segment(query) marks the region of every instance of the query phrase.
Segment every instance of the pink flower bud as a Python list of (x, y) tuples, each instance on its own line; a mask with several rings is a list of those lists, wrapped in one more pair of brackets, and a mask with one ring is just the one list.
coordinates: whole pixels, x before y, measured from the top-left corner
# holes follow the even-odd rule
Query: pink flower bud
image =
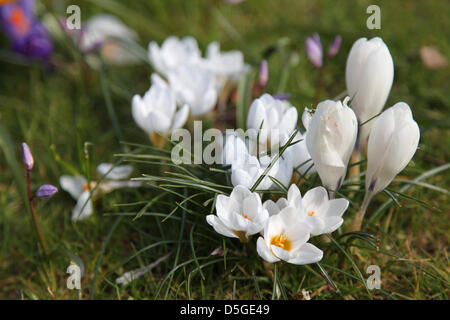
[(318, 68), (322, 67), (322, 60), (323, 52), (322, 47), (319, 36), (316, 32), (312, 37), (308, 37), (306, 40), (306, 52), (309, 59), (313, 64), (316, 68)]
[(342, 37), (339, 35), (337, 35), (334, 40), (330, 46), (328, 50), (328, 56), (331, 57), (335, 56), (338, 52), (342, 41)]
[(261, 63), (259, 71), (259, 86), (261, 87), (265, 87), (269, 77), (268, 64), (266, 60), (263, 60)]
[(31, 152), (28, 146), (24, 141), (22, 144), (22, 151), (23, 161), (27, 170), (32, 170), (32, 169), (34, 165), (34, 160)]

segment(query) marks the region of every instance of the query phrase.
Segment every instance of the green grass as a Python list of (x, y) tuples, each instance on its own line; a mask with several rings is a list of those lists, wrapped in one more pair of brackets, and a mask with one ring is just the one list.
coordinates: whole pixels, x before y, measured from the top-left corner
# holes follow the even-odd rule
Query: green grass
[[(54, 281), (47, 281), (43, 263), (37, 251), (37, 241), (25, 203), (24, 174), (20, 152), (20, 142), (27, 141), (34, 155), (35, 163), (32, 180), (34, 190), (42, 183), (58, 184), (58, 176), (76, 171), (84, 174), (90, 166), (92, 175), (97, 164), (119, 160), (114, 155), (125, 154), (136, 168), (134, 177), (142, 174), (158, 176), (169, 168), (154, 160), (132, 158), (130, 153), (167, 155), (149, 148), (148, 138), (131, 119), (130, 103), (133, 93), (143, 94), (148, 88), (152, 66), (144, 64), (128, 67), (106, 67), (101, 73), (88, 67), (69, 40), (62, 38), (57, 40), (54, 58), (58, 67), (51, 72), (36, 64), (24, 64), (6, 52), (7, 42), (2, 36), (0, 108), (0, 293), (0, 299), (79, 299), (77, 293), (66, 288), (67, 268), (76, 255), (85, 265), (81, 295), (82, 299), (181, 299), (268, 299), (275, 298), (274, 281), (280, 286), (281, 298), (299, 299), (303, 288), (309, 290), (315, 299), (448, 299), (449, 279), (448, 235), (450, 230), (448, 194), (417, 183), (397, 197), (399, 204), (381, 205), (391, 199), (386, 193), (378, 194), (370, 206), (360, 234), (344, 234), (357, 209), (352, 205), (344, 216), (346, 223), (331, 239), (325, 237), (311, 240), (326, 252), (320, 265), (301, 266), (277, 265), (275, 279), (271, 278), (254, 249), (255, 236), (248, 245), (218, 236), (203, 218), (212, 210), (214, 192), (201, 186), (206, 182), (189, 182), (187, 177), (167, 175), (161, 183), (169, 187), (114, 191), (96, 202), (94, 216), (86, 221), (74, 223), (69, 218), (75, 202), (63, 191), (50, 200), (37, 202), (36, 209), (50, 248)], [(218, 40), (223, 48), (243, 50), (247, 63), (257, 67), (263, 57), (268, 58), (270, 73), (267, 93), (288, 92), (292, 94), (291, 102), (301, 111), (312, 104), (317, 72), (307, 60), (304, 49), (304, 38), (318, 31), (326, 48), (336, 34), (342, 34), (343, 41), (340, 52), (327, 66), (321, 99), (336, 97), (345, 90), (345, 62), (352, 43), (359, 37), (381, 36), (388, 45), (395, 63), (395, 80), (386, 106), (402, 101), (409, 103), (421, 130), (420, 146), (412, 162), (397, 178), (410, 180), (449, 162), (450, 122), (449, 69), (429, 70), (423, 66), (418, 51), (422, 45), (436, 45), (445, 57), (450, 57), (450, 44), (448, 38), (450, 7), (445, 1), (380, 1), (382, 20), (381, 30), (368, 30), (365, 25), (367, 8), (373, 1), (275, 1), (248, 0), (240, 5), (227, 5), (219, 1), (97, 1), (75, 1), (81, 8), (83, 20), (95, 13), (107, 12), (115, 14), (139, 33), (139, 43), (145, 50), (150, 40), (160, 42), (170, 35), (194, 35), (203, 50), (210, 41)], [(227, 181), (223, 173), (200, 167), (170, 168), (173, 173), (207, 176), (209, 187), (228, 193)], [(116, 286), (114, 280), (123, 272), (150, 264), (170, 252), (171, 256), (144, 276), (124, 288)], [(373, 264), (379, 265), (382, 273), (382, 290), (369, 291), (365, 289), (366, 267)], [(421, 181), (445, 189), (450, 185), (448, 168)], [(40, 14), (65, 15), (65, 7), (54, 1), (43, 1), (45, 6)], [(300, 187), (303, 192), (320, 181), (313, 176)], [(225, 256), (208, 256), (218, 246), (226, 247)], [(398, 191), (407, 184), (395, 181), (388, 189)], [(328, 290), (322, 272), (330, 281), (335, 290)], [(276, 51), (268, 50), (283, 42), (289, 44)], [(362, 201), (362, 192), (353, 198), (356, 205)], [(293, 58), (299, 62), (293, 66), (285, 62)], [(85, 147), (89, 155), (88, 166), (85, 158)], [(120, 144), (120, 140), (141, 145)]]

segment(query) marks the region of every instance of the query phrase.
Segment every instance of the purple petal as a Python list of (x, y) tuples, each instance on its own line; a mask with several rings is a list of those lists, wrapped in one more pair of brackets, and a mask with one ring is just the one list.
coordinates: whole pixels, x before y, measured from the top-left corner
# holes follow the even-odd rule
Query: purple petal
[(310, 37), (309, 36), (306, 40), (306, 52), (309, 59), (313, 64), (315, 67), (320, 68), (322, 65), (322, 48), (320, 44), (320, 39), (318, 45), (317, 41)]
[(263, 60), (261, 63), (259, 71), (259, 84), (261, 87), (265, 87), (269, 77), (268, 64), (266, 60)]
[(273, 96), (274, 99), (281, 100), (286, 100), (290, 99), (291, 95), (290, 93), (280, 93), (282, 94), (277, 94)]
[(328, 56), (332, 57), (336, 55), (338, 52), (342, 41), (342, 37), (339, 35), (337, 35), (334, 40), (330, 46), (328, 50)]
[(22, 153), (23, 161), (27, 170), (32, 170), (32, 169), (34, 165), (34, 160), (31, 152), (28, 146), (24, 141), (22, 144)]
[(50, 198), (55, 194), (59, 191), (58, 190), (55, 186), (48, 184), (44, 184), (36, 191), (35, 196), (39, 198), (44, 199)]

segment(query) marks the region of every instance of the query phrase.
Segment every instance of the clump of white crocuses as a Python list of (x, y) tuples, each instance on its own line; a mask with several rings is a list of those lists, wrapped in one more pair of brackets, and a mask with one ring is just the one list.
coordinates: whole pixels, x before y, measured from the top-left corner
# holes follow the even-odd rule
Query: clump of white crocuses
[(365, 196), (360, 210), (356, 216), (352, 228), (354, 230), (360, 230), (362, 219), (373, 196), (386, 188), (392, 181), (408, 164), (411, 160), (417, 149), (420, 137), (420, 131), (416, 122), (414, 121), (410, 107), (404, 102), (400, 102), (386, 110), (379, 116), (375, 120), (369, 137), (367, 167), (365, 182)]
[(313, 245), (307, 242), (310, 237), (333, 232), (339, 228), (343, 222), (342, 216), (350, 203), (345, 199), (337, 199), (329, 200), (327, 192), (322, 186), (309, 190), (303, 198), (297, 186), (293, 184), (289, 189), (287, 198), (280, 198), (275, 202), (269, 199), (261, 206), (261, 198), (257, 193), (253, 193), (244, 186), (236, 186), (229, 197), (218, 195), (216, 203), (216, 209), (217, 215), (208, 215), (206, 219), (209, 224), (214, 227), (215, 231), (227, 237), (239, 238), (243, 242), (248, 242), (249, 236), (260, 232), (264, 235), (257, 240), (257, 252), (265, 261), (273, 263), (281, 260), (298, 265), (319, 262), (322, 258), (323, 252)]
[(97, 172), (103, 180), (99, 182), (90, 181), (90, 185), (84, 176), (80, 175), (75, 176), (67, 175), (62, 175), (59, 180), (62, 189), (69, 193), (76, 201), (76, 204), (72, 211), (72, 221), (84, 220), (93, 214), (93, 206), (92, 199), (98, 197), (99, 193), (108, 193), (121, 188), (133, 188), (142, 186), (141, 182), (135, 181), (123, 181), (130, 176), (133, 170), (133, 167), (129, 165), (118, 166), (108, 163), (103, 163), (97, 166)]

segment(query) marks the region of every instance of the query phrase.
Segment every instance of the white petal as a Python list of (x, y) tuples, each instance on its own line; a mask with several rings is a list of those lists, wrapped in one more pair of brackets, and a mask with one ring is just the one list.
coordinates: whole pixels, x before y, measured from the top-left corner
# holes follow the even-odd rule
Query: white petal
[(300, 247), (297, 251), (292, 253), (289, 261), (288, 262), (293, 264), (300, 265), (315, 263), (321, 260), (323, 256), (323, 252), (319, 249), (313, 245), (309, 243), (305, 243), (302, 247)]
[(72, 221), (76, 221), (83, 220), (89, 217), (92, 213), (93, 212), (92, 201), (90, 198), (90, 194), (89, 190), (85, 190), (78, 199), (76, 204), (72, 211)]
[(114, 166), (114, 164), (106, 163), (100, 163), (102, 164), (98, 165), (97, 170), (98, 174), (103, 177), (106, 178), (114, 180), (119, 180), (128, 178), (134, 170), (132, 166), (128, 165)]
[(209, 224), (213, 227), (216, 232), (227, 237), (238, 238), (238, 236), (231, 231), (233, 230), (228, 229), (217, 216), (213, 215), (207, 215), (206, 219), (208, 223)]
[(59, 180), (60, 180), (60, 184), (62, 189), (68, 192), (74, 199), (78, 199), (84, 191), (84, 186), (87, 182), (87, 180), (82, 176), (78, 176), (62, 175)]
[(267, 246), (265, 240), (261, 237), (259, 237), (257, 241), (257, 251), (260, 256), (266, 261), (270, 263), (273, 263), (278, 261), (281, 259), (279, 259), (273, 255), (269, 248)]

